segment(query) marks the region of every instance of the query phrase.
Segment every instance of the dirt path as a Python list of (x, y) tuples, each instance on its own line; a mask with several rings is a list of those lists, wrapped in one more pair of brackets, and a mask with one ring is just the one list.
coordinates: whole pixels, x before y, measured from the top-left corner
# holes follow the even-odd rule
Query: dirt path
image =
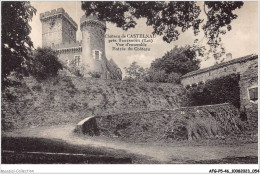
[(236, 157), (257, 156), (257, 149), (258, 151), (257, 143), (244, 144), (238, 145), (229, 145), (207, 146), (185, 146), (167, 145), (159, 145), (137, 144), (116, 141), (112, 141), (101, 137), (91, 138), (84, 136), (76, 136), (73, 132), (74, 126), (70, 125), (63, 125), (65, 126), (41, 127), (33, 128), (13, 131), (13, 132), (4, 133), (4, 136), (17, 137), (32, 137), (52, 139), (58, 139), (66, 142), (73, 145), (88, 146), (100, 148), (109, 149), (113, 151), (125, 151), (123, 152), (144, 156), (152, 160), (157, 161), (160, 163), (184, 163), (187, 161), (210, 160), (215, 160), (222, 159), (228, 157)]

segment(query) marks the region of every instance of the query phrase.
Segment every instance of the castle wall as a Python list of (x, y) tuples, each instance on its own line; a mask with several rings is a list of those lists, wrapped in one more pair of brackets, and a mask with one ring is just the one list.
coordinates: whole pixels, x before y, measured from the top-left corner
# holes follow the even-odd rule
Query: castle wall
[[(88, 67), (91, 72), (96, 72), (101, 73), (101, 78), (105, 79), (107, 75), (106, 61), (105, 50), (105, 36), (104, 38), (105, 30), (105, 23), (102, 22), (97, 20), (96, 18), (92, 16), (88, 17), (83, 16), (81, 19), (82, 42), (82, 50), (83, 48), (82, 57), (84, 58), (83, 63)], [(95, 56), (96, 52), (94, 51), (99, 51), (98, 55), (99, 59), (96, 59)]]
[(64, 20), (62, 22), (62, 41), (63, 43), (67, 42), (71, 43), (69, 42), (76, 42), (76, 31), (73, 26), (68, 22), (70, 21)]
[(55, 21), (55, 24), (51, 25), (51, 20), (48, 20), (44, 22), (42, 22), (42, 47), (51, 47), (52, 45), (56, 45), (62, 43), (62, 24), (62, 20), (61, 18), (57, 18)]
[(59, 59), (60, 60), (67, 65), (70, 65), (67, 63), (70, 63), (75, 60), (75, 56), (81, 56), (80, 59), (82, 56), (82, 52), (80, 51), (75, 52), (69, 51), (66, 53), (61, 53), (58, 55)]
[(61, 8), (59, 8), (59, 9), (45, 12), (40, 14), (40, 19), (42, 23), (42, 46), (45, 47), (53, 47), (54, 45), (61, 44), (67, 42), (76, 42), (76, 37), (77, 25), (69, 15)]

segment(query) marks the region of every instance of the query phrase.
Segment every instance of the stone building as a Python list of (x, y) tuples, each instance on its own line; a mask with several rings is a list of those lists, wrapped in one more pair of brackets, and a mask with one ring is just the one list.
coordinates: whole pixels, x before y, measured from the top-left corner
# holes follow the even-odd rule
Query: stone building
[(117, 65), (112, 59), (108, 60), (105, 53), (105, 41), (106, 23), (97, 19), (97, 17), (93, 16), (83, 16), (80, 20), (80, 28), (82, 35), (82, 40), (77, 42), (76, 37), (76, 33), (78, 29), (77, 23), (67, 14), (63, 8), (60, 8), (49, 11), (40, 14), (40, 19), (42, 23), (42, 47), (50, 47), (58, 52), (58, 56), (63, 63), (69, 67), (73, 67), (77, 69), (85, 76), (91, 76), (96, 75), (103, 79), (122, 79), (122, 74), (121, 70)]
[(250, 55), (235, 59), (229, 58), (232, 56), (228, 55), (230, 56), (227, 56), (229, 61), (228, 61), (205, 68), (190, 72), (186, 74), (181, 77), (181, 82), (184, 87), (188, 85), (203, 83), (204, 83), (208, 80), (209, 80), (225, 76), (232, 74), (237, 73), (241, 74), (248, 70), (248, 68), (252, 63), (257, 62), (258, 62), (258, 55)]
[(240, 79), (239, 83), (240, 89), (240, 112), (246, 113), (248, 122), (252, 125), (253, 130), (256, 130), (258, 121), (258, 55), (251, 55), (235, 59), (232, 59), (232, 57), (229, 53), (227, 61), (213, 66), (198, 70), (188, 73), (181, 77), (181, 82), (184, 87), (187, 88), (196, 84), (204, 83), (209, 80), (225, 76), (232, 74), (240, 74)]
[(240, 75), (240, 80), (239, 84), (240, 88), (240, 95), (241, 111), (247, 114), (247, 121), (249, 122), (250, 126), (253, 130), (257, 130), (258, 129), (254, 129), (258, 127), (258, 62), (256, 61), (254, 61), (248, 68), (245, 72)]

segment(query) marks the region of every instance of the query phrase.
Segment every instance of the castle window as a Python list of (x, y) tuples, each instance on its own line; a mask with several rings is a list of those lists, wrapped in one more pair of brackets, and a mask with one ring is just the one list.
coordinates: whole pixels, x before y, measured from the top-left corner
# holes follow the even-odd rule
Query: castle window
[(93, 56), (95, 60), (101, 60), (101, 58), (102, 52), (98, 50), (93, 50)]
[(52, 43), (52, 47), (54, 47), (54, 43)]
[(77, 55), (75, 56), (74, 57), (75, 65), (78, 66), (80, 65), (80, 57), (81, 56)]
[(249, 97), (250, 101), (255, 102), (259, 101), (258, 100), (258, 87), (252, 87), (248, 89), (249, 93)]

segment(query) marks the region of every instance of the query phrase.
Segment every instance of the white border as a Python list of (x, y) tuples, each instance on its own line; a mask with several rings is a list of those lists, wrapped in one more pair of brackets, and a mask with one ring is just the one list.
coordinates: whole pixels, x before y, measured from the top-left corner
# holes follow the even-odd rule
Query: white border
[[(95, 165), (88, 164), (74, 165), (65, 164), (57, 165), (43, 165), (45, 164), (33, 165), (23, 164), (21, 165), (17, 164), (13, 165), (1, 164), (0, 167), (1, 170), (12, 170), (8, 173), (25, 173), (21, 170), (34, 170), (34, 173), (200, 173), (200, 174), (204, 173), (208, 173), (210, 169), (230, 169), (228, 170), (235, 169), (259, 169), (259, 165), (260, 157), (259, 159), (260, 154), (258, 149), (258, 164), (251, 165), (231, 164), (233, 165), (228, 164), (214, 165), (203, 165), (197, 164), (193, 165), (185, 164), (176, 164), (154, 165), (148, 165), (144, 164), (140, 165)], [(260, 15), (259, 16), (260, 5), (259, 0), (250, 0), (253, 1), (258, 1), (258, 20)], [(260, 30), (260, 23), (258, 23), (258, 35)], [(50, 1), (48, 0), (35, 0), (38, 1)], [(259, 54), (259, 48), (260, 48), (258, 43), (258, 56)], [(258, 118), (258, 125), (260, 125), (260, 121)], [(258, 129), (258, 136), (260, 132), (260, 129)], [(260, 71), (258, 68), (258, 73), (259, 75)], [(258, 75), (258, 77), (258, 82), (260, 79)], [(258, 102), (258, 109), (260, 104)], [(190, 1), (188, 0), (181, 0), (184, 1)], [(58, 0), (51, 0), (56, 1)], [(69, 0), (62, 0), (67, 1)], [(101, 1), (103, 0), (96, 0)], [(240, 0), (233, 0), (238, 1)], [(14, 0), (12, 1), (18, 1)], [(0, 63), (1, 66), (1, 60)], [(1, 148), (1, 142), (0, 145)], [(132, 0), (135, 1), (137, 0)], [(153, 1), (155, 0), (150, 0)], [(1, 12), (1, 7), (0, 10)], [(1, 80), (1, 75), (0, 78)], [(1, 131), (0, 134), (1, 136)]]
[[(120, 173), (189, 173), (191, 172), (200, 174), (207, 173), (212, 169), (216, 169), (216, 170), (220, 169), (224, 170), (228, 169), (230, 172), (234, 169), (248, 169), (252, 171), (254, 169), (259, 169), (258, 164), (251, 165), (231, 164), (233, 165), (228, 164), (214, 165), (216, 164), (204, 165), (196, 164), (192, 165), (182, 164), (159, 164), (155, 165), (143, 164), (134, 165), (136, 164), (122, 165), (112, 165), (114, 164), (101, 165), (97, 164), (93, 165), (87, 164), (71, 165), (67, 164), (53, 165), (43, 165), (45, 164), (37, 165), (26, 165), (22, 164), (20, 165), (2, 165), (0, 170), (9, 170), (13, 171), (18, 170), (34, 170), (34, 173), (109, 173), (113, 174)], [(15, 171), (11, 173), (16, 173)]]

